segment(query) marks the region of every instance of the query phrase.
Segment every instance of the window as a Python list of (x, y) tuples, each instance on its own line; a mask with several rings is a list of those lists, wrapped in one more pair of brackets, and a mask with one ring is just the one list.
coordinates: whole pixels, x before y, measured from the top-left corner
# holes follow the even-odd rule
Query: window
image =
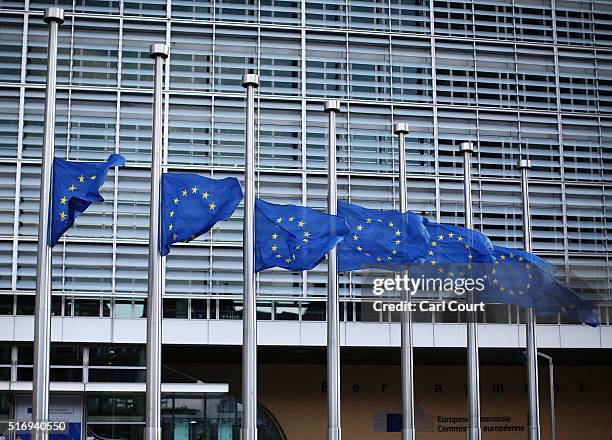
[(244, 89), (242, 86), (242, 79), (245, 72), (255, 73), (257, 68), (257, 33), (254, 29), (242, 27), (217, 27), (215, 38), (215, 54), (214, 59), (215, 91), (227, 92), (244, 93)]
[(475, 71), (474, 50), (473, 43), (463, 42), (452, 42), (444, 40), (436, 40), (436, 65), (437, 87), (437, 98), (439, 103), (453, 104), (472, 105), (476, 104), (476, 90)]
[(296, 96), (300, 94), (301, 88), (301, 37), (298, 32), (283, 30), (284, 31), (262, 29), (260, 37), (260, 93), (267, 95), (275, 94)]
[(392, 84), (393, 101), (428, 103), (432, 101), (432, 73), (431, 66), (432, 62), (430, 50), (431, 40), (427, 39), (409, 39), (393, 37), (392, 42), (391, 54)]
[(181, 23), (173, 23), (172, 28), (171, 40), (172, 54), (170, 58), (170, 88), (177, 89), (208, 91), (212, 90), (212, 56), (213, 52), (212, 41), (212, 27), (195, 26)]
[(517, 91), (514, 46), (505, 44), (477, 43), (476, 48), (476, 68), (478, 99), (478, 103), (485, 106), (504, 107), (517, 107), (516, 97)]
[(168, 134), (168, 164), (181, 164), (210, 166), (212, 162), (212, 98), (172, 94), (170, 98), (169, 113), (167, 130)]
[(345, 44), (346, 34), (320, 34), (312, 33), (307, 36), (306, 44), (307, 56), (306, 74), (307, 78), (307, 94), (311, 96), (319, 96), (332, 98), (346, 98), (347, 94), (347, 75), (346, 48)]
[(363, 37), (351, 36), (349, 39), (349, 88), (350, 97), (354, 99), (385, 100), (389, 100), (391, 92), (391, 75), (390, 56), (389, 49), (390, 45), (388, 39), (384, 38)]
[(115, 86), (117, 82), (117, 74), (119, 25), (118, 21), (99, 18), (93, 20), (78, 17), (74, 24), (73, 50), (72, 57), (72, 80), (75, 85)]
[(391, 32), (409, 32), (429, 34), (430, 30), (430, 15), (429, 10), (430, 0), (390, 0)]
[[(154, 22), (139, 20), (138, 21), (127, 19), (123, 23), (122, 57), (121, 72), (121, 83), (123, 87), (153, 88), (154, 61), (150, 56), (150, 45), (153, 41), (162, 43), (166, 41), (166, 25)], [(175, 56), (173, 47), (173, 57)], [(180, 54), (176, 54), (180, 58)]]
[(4, 14), (0, 20), (0, 45), (2, 48), (2, 58), (0, 61), (0, 81), (7, 82), (20, 82), (21, 66), (21, 55), (23, 27), (23, 20), (22, 16), (14, 14)]
[(316, 26), (342, 28), (346, 27), (346, 0), (318, 0), (314, 1), (306, 1), (306, 24), (310, 26)]
[(598, 107), (597, 98), (597, 92), (595, 64), (595, 52), (588, 50), (572, 50), (560, 48), (558, 52), (561, 107), (565, 111), (596, 112)]

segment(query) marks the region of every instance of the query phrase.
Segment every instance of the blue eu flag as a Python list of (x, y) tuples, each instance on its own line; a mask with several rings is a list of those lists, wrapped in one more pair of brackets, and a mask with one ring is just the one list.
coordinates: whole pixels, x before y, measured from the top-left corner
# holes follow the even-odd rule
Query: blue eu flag
[(114, 153), (104, 162), (99, 163), (91, 162), (73, 162), (55, 158), (53, 163), (52, 206), (50, 213), (51, 232), (50, 239), (50, 247), (55, 246), (64, 233), (74, 224), (76, 218), (88, 208), (92, 202), (103, 202), (104, 200), (99, 191), (107, 176), (108, 168), (125, 165), (125, 160), (123, 156)]
[(437, 223), (424, 219), (425, 227), (430, 237), (426, 251), (425, 261), (420, 265), (413, 266), (413, 273), (430, 277), (451, 278), (472, 278), (479, 273), (480, 264), (495, 261), (492, 253), (493, 247), (488, 238), (482, 233), (459, 226)]
[(338, 214), (345, 218), (350, 229), (338, 248), (339, 271), (348, 271), (369, 268), (376, 268), (395, 271), (401, 270), (409, 264), (420, 260), (424, 257), (429, 239), (429, 235), (424, 225), (424, 218), (411, 212), (401, 213), (401, 211), (369, 209), (350, 203), (338, 201)]
[(226, 220), (230, 218), (243, 197), (243, 192), (237, 179), (232, 177), (221, 179), (213, 179), (190, 173), (164, 173), (162, 177), (161, 214), (161, 229), (160, 252), (163, 257), (170, 252), (170, 247), (173, 243), (190, 241), (207, 232), (219, 221)]
[(600, 325), (595, 305), (580, 298), (578, 294), (555, 279), (555, 268), (551, 263), (529, 252), (499, 246), (495, 246), (493, 253), (495, 257), (493, 264), (488, 264), (488, 288), (482, 292), (477, 294), (477, 300), (487, 303), (495, 303), (510, 304), (533, 309), (537, 315), (544, 315), (558, 313), (562, 313), (572, 320), (583, 322), (592, 326)]
[(326, 214), (310, 208), (293, 205), (279, 205), (256, 199), (255, 208), (255, 271), (259, 272), (268, 268), (279, 267), (295, 272), (311, 269), (324, 259), (326, 253), (342, 240), (348, 229), (342, 217)]

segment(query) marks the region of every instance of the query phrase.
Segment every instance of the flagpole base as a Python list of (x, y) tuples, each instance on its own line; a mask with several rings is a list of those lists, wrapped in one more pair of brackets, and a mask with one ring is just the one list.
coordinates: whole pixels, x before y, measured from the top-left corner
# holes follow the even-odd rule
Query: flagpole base
[(327, 440), (341, 440), (342, 436), (341, 435), (341, 428), (339, 427), (329, 427), (328, 430)]
[(413, 428), (405, 428), (407, 429), (402, 428), (401, 437), (402, 440), (414, 440), (416, 437), (416, 430)]
[(243, 428), (241, 430), (241, 440), (257, 440), (257, 436), (258, 436), (257, 432), (257, 428), (251, 429), (245, 428), (247, 429)]
[(467, 433), (467, 439), (470, 440), (480, 440), (481, 438), (481, 432), (480, 427), (469, 427)]
[(162, 436), (161, 435), (161, 428), (150, 427), (146, 427), (145, 430), (145, 440), (161, 440)]

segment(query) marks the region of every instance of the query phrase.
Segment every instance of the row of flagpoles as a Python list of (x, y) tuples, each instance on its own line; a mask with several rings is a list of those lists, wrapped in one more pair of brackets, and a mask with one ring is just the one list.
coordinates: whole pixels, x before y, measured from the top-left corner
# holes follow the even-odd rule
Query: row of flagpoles
[[(48, 421), (51, 279), (51, 250), (49, 235), (50, 192), (52, 179), (54, 152), (55, 104), (58, 26), (63, 23), (63, 9), (50, 8), (45, 12), (44, 19), (49, 26), (49, 38), (41, 183), (34, 342), (35, 346), (32, 411), (33, 421)], [(154, 83), (151, 174), (151, 209), (149, 231), (147, 338), (146, 355), (146, 440), (161, 439), (162, 257), (160, 250), (160, 221), (163, 118), (163, 68), (170, 51), (166, 44), (152, 44), (149, 52), (154, 61)], [(257, 440), (257, 357), (255, 267), (255, 209), (254, 146), (255, 90), (259, 85), (259, 75), (248, 74), (243, 79), (246, 97), (243, 250), (244, 301), (243, 318), (243, 371), (242, 394), (243, 409), (242, 440)], [(337, 249), (333, 245), (328, 253), (327, 342), (328, 416), (327, 439), (341, 440), (340, 357), (338, 266)], [(403, 440), (414, 440), (416, 436), (414, 421), (414, 363), (412, 323), (410, 313), (405, 311), (401, 316), (402, 433)], [(479, 440), (481, 436), (477, 323), (476, 312), (468, 312), (467, 328), (469, 425), (466, 436), (470, 440)], [(537, 351), (534, 310), (529, 308), (527, 314), (527, 352), (529, 415), (529, 440), (540, 440), (539, 413)], [(329, 118), (328, 147), (328, 215), (337, 215), (336, 140), (336, 115), (341, 110), (339, 101), (327, 101), (323, 107)], [(393, 127), (399, 141), (400, 212), (407, 212), (407, 197), (405, 137), (409, 132), (408, 124), (400, 123)], [(472, 143), (466, 142), (460, 145), (464, 163), (465, 227), (473, 230), (471, 186), (471, 158), (474, 148)], [(524, 250), (531, 253), (528, 177), (529, 161), (520, 160), (518, 166), (521, 170), (522, 183)], [(36, 432), (36, 439), (48, 439), (47, 432)], [(468, 302), (474, 302), (474, 291), (468, 290)], [(402, 300), (410, 301), (409, 293), (404, 289)]]

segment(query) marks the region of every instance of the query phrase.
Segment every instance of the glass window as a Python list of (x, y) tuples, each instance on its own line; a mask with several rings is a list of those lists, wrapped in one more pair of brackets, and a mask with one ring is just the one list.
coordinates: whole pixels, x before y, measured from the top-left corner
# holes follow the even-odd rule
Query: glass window
[(256, 311), (257, 319), (260, 320), (272, 320), (273, 308), (273, 303), (266, 301), (257, 301)]
[(245, 72), (255, 73), (257, 66), (257, 31), (253, 29), (244, 27), (240, 28), (230, 27), (217, 27), (215, 37), (215, 54), (214, 59), (215, 91), (227, 92), (244, 93), (244, 89), (242, 86), (242, 78)]
[(578, 1), (556, 0), (555, 5), (557, 40), (559, 43), (588, 45), (592, 44), (594, 38), (593, 29), (593, 17), (591, 1)]
[(514, 13), (515, 19), (514, 23), (516, 38), (521, 40), (530, 41), (553, 41), (553, 35), (552, 12), (551, 0), (516, 0), (514, 3)]
[(354, 99), (383, 100), (389, 100), (391, 93), (391, 85), (390, 44), (388, 38), (381, 38), (350, 36), (348, 49), (349, 69), (349, 89), (350, 97)]
[(306, 44), (306, 60), (307, 94), (310, 96), (319, 96), (331, 98), (347, 98), (347, 92), (346, 34), (342, 33), (334, 34), (325, 34), (311, 33), (307, 35)]
[(107, 20), (100, 18), (93, 20), (79, 17), (75, 20), (74, 27), (72, 63), (72, 80), (75, 85), (113, 86), (117, 84), (119, 23), (115, 20)]
[(475, 59), (473, 43), (442, 40), (436, 40), (436, 73), (437, 81), (436, 86), (438, 102), (450, 104), (473, 105), (476, 103)]
[(505, 44), (476, 43), (477, 94), (478, 103), (485, 106), (506, 107), (517, 107), (516, 97), (517, 91), (514, 46)]
[(153, 88), (154, 61), (150, 56), (150, 46), (151, 42), (165, 42), (166, 24), (140, 20), (137, 21), (126, 19), (123, 25), (122, 57), (121, 74), (121, 82), (123, 87)]
[(191, 299), (191, 319), (207, 319), (207, 306), (208, 300), (204, 299)]
[(326, 321), (326, 306), (325, 302), (321, 301), (314, 302), (301, 302), (300, 304), (302, 321)]
[(109, 155), (115, 152), (117, 97), (116, 93), (96, 92), (89, 91), (85, 92), (72, 92), (70, 106), (70, 160), (91, 161), (105, 161)]
[(188, 300), (184, 299), (164, 298), (163, 303), (163, 318), (188, 319)]
[(315, 1), (306, 1), (306, 23), (310, 26), (315, 26), (343, 28), (346, 27), (346, 0), (315, 0)]
[(260, 101), (259, 110), (258, 162), (260, 167), (271, 168), (298, 169), (302, 167), (302, 138), (301, 103), (295, 102)]
[(299, 303), (294, 302), (276, 301), (272, 304), (274, 304), (274, 312), (275, 320), (299, 320)]
[[(88, 423), (99, 423), (103, 422), (110, 423), (117, 423), (126, 422), (135, 423), (144, 421), (145, 413), (145, 396), (117, 396), (87, 395), (87, 419)], [(130, 439), (138, 437), (129, 436)]]
[(171, 39), (172, 53), (170, 60), (170, 88), (175, 89), (180, 89), (204, 91), (211, 91), (212, 85), (213, 27), (194, 26), (190, 24), (174, 23), (172, 27)]
[(74, 303), (74, 316), (96, 317), (100, 316), (100, 298), (75, 298)]
[(110, 365), (117, 366), (145, 366), (145, 348), (138, 346), (130, 346), (122, 345), (118, 346), (111, 345), (107, 346), (93, 346), (89, 348), (89, 364), (92, 366), (106, 366)]
[(292, 0), (259, 0), (260, 10), (260, 23), (273, 23), (299, 25), (300, 23), (300, 18), (301, 2)]
[(270, 95), (274, 94), (281, 95), (291, 95), (295, 96), (300, 94), (301, 86), (301, 36), (299, 32), (284, 30), (283, 31), (262, 29), (260, 37), (260, 78), (261, 82), (260, 89), (260, 94)]
[(435, 25), (435, 32), (439, 34), (467, 37), (473, 36), (473, 12), (471, 2), (466, 2), (444, 1), (435, 0), (433, 3), (434, 7)]
[(430, 30), (430, 12), (429, 10), (430, 0), (390, 0), (391, 31), (398, 32), (409, 32), (429, 34)]
[(191, 245), (187, 246), (174, 245), (171, 252), (166, 259), (166, 285), (165, 292), (168, 294), (210, 294), (210, 247), (196, 246)]
[(348, 13), (349, 27), (356, 29), (366, 29), (378, 31), (384, 31), (388, 30), (389, 24), (389, 5), (388, 0), (348, 0), (348, 5), (349, 15)]
[(3, 98), (3, 104), (0, 110), (0, 157), (17, 157), (18, 149), (19, 102), (19, 93), (18, 89), (2, 88)]
[(123, 318), (132, 319), (133, 315), (132, 300), (130, 299), (115, 299), (114, 310), (114, 318)]
[(391, 53), (392, 83), (393, 101), (427, 103), (432, 102), (432, 78), (431, 39), (412, 39), (393, 37), (391, 41), (392, 43)]
[(474, 0), (474, 7), (475, 36), (490, 39), (513, 39), (514, 30), (513, 7), (504, 0)]
[(213, 1), (191, 0), (173, 0), (172, 5), (172, 14), (173, 18), (182, 18), (208, 20), (212, 17), (212, 9)]
[(0, 315), (13, 315), (13, 310), (14, 296), (12, 295), (3, 294), (1, 295), (0, 296)]
[(242, 319), (242, 314), (243, 310), (242, 301), (230, 300), (219, 300), (219, 319)]
[(17, 295), (17, 315), (34, 315), (35, 307), (35, 296), (31, 295)]
[(258, 13), (257, 2), (254, 0), (217, 0), (215, 3), (215, 16), (217, 20), (227, 21), (256, 22)]
[(21, 74), (21, 46), (23, 39), (23, 16), (15, 14), (2, 14), (0, 17), (0, 56), (2, 56), (2, 66), (0, 66), (0, 80), (6, 82), (19, 82)]

